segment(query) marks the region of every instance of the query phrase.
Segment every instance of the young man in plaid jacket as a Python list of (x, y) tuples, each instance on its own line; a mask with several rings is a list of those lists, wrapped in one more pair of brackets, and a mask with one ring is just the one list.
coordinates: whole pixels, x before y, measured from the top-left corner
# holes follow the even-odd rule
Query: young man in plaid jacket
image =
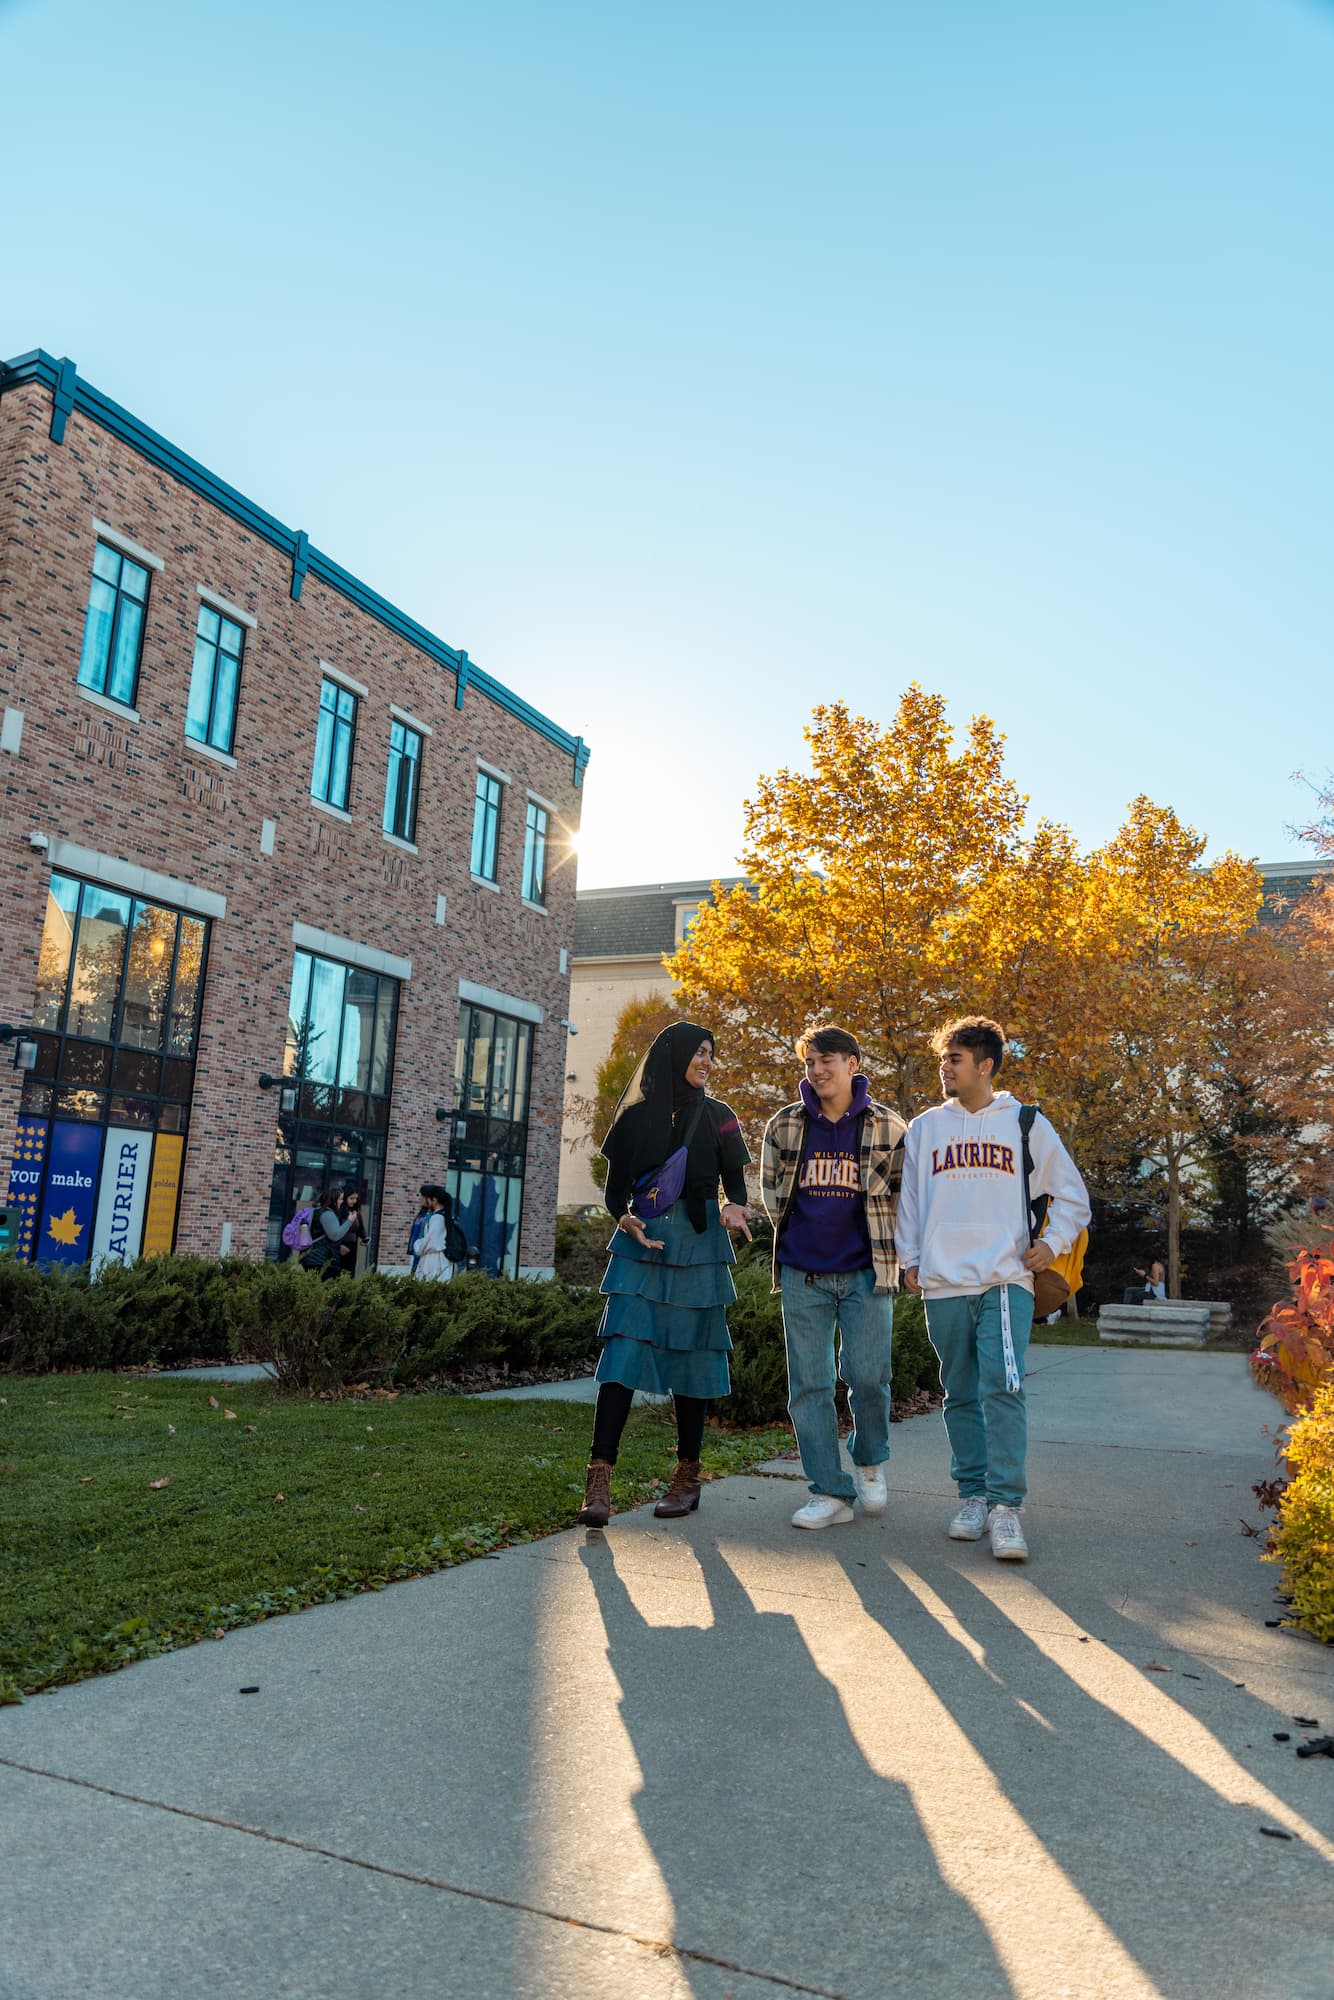
[[(855, 1036), (838, 1028), (810, 1032), (798, 1048), (806, 1068), (798, 1099), (771, 1118), (763, 1138), (761, 1180), (763, 1204), (774, 1226), (774, 1289), (781, 1292), (790, 1391), (789, 1410), (812, 1496), (792, 1517), (797, 1528), (820, 1529), (851, 1521), (855, 1499), (867, 1514), (882, 1514), (888, 1502), (883, 1466), (890, 1456), (889, 1431), (893, 1294), (898, 1280), (895, 1231), (906, 1125), (896, 1112), (872, 1100)], [(849, 1389), (854, 1428), (849, 1444), (854, 1473), (850, 1478), (840, 1458), (836, 1408), (835, 1331), (842, 1337), (837, 1367)]]

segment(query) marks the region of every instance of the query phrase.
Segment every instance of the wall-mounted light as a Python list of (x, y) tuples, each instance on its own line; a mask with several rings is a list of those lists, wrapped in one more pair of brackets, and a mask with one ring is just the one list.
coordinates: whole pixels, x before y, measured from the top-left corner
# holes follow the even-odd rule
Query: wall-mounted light
[(30, 1031), (8, 1024), (0, 1024), (0, 1044), (14, 1043), (12, 1067), (22, 1071), (32, 1072), (35, 1068), (38, 1055), (38, 1043)]
[(558, 1025), (564, 1025), (572, 1036), (577, 1035), (579, 1030), (576, 1024), (569, 1020), (562, 1018)]
[(441, 1107), (436, 1109), (435, 1114), (436, 1121), (442, 1123), (447, 1121), (452, 1115), (449, 1109)]
[(278, 1088), (280, 1093), (280, 1113), (289, 1114), (296, 1110), (297, 1094), (295, 1086), (281, 1078), (262, 1072), (259, 1077), (259, 1086), (263, 1091)]

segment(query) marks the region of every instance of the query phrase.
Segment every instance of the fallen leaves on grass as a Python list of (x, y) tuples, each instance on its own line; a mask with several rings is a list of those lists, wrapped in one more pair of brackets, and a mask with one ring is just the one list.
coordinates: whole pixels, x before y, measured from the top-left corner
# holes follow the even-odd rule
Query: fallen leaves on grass
[(207, 1398), (208, 1407), (215, 1410), (219, 1408), (218, 1399), (212, 1395)]
[(237, 1413), (229, 1409), (224, 1409), (223, 1414), (225, 1419), (235, 1421)]
[(150, 1490), (161, 1490), (167, 1487), (169, 1483), (169, 1478), (165, 1476), (149, 1483)]

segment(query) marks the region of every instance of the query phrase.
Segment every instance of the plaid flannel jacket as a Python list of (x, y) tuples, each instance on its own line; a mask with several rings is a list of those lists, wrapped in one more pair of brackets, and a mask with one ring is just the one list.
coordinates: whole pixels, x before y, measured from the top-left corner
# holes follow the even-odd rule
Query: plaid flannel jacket
[[(895, 1246), (895, 1229), (902, 1178), (906, 1122), (891, 1108), (870, 1100), (862, 1128), (859, 1164), (877, 1293), (897, 1290), (899, 1270)], [(763, 1136), (761, 1163), (761, 1194), (764, 1207), (774, 1227), (773, 1290), (780, 1290), (777, 1250), (782, 1227), (797, 1192), (797, 1178), (809, 1120), (799, 1100), (784, 1107), (770, 1119)]]

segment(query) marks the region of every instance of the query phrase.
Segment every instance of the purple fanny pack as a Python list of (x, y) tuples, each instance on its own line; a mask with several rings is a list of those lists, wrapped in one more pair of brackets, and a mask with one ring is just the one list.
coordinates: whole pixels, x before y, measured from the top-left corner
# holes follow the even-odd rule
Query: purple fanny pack
[(634, 1183), (631, 1198), (635, 1214), (644, 1220), (655, 1219), (665, 1214), (679, 1199), (685, 1183), (688, 1148), (703, 1110), (702, 1100), (694, 1111), (683, 1136), (683, 1143), (667, 1157), (662, 1166), (643, 1175)]

